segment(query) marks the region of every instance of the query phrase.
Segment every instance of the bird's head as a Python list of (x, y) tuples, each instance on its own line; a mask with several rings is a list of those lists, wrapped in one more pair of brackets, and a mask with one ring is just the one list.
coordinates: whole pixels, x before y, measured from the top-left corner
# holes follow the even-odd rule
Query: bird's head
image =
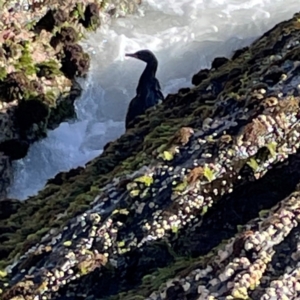
[(129, 53), (125, 54), (125, 56), (133, 57), (143, 61), (147, 63), (149, 62), (156, 61), (156, 59), (154, 55), (151, 51), (147, 50), (141, 50), (131, 54)]

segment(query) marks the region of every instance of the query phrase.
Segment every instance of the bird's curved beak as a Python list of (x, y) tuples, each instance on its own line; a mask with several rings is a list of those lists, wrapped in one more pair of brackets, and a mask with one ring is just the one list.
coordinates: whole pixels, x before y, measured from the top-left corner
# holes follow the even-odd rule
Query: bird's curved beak
[(125, 56), (131, 57), (138, 58), (136, 53), (126, 53)]

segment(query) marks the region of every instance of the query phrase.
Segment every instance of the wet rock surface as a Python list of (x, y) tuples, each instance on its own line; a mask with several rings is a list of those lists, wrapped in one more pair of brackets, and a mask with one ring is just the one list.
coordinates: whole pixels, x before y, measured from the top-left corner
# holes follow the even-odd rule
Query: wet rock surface
[(55, 177), (39, 195), (12, 207), (0, 220), (2, 248), (0, 252), (3, 299), (161, 299), (297, 299), (300, 293), (299, 278), (300, 162), (299, 145), (300, 128), (299, 117), (300, 14), (296, 14), (291, 20), (278, 24), (249, 47), (235, 53), (230, 60), (215, 60), (215, 67), (195, 76), (196, 87), (168, 96), (164, 102), (155, 109), (149, 109), (137, 125), (116, 141), (108, 144), (102, 155), (90, 162), (85, 169), (79, 168)]
[[(11, 160), (23, 158), (27, 154), (28, 147), (22, 147), (22, 151), (16, 152), (11, 146), (11, 141), (30, 144), (46, 136), (48, 129), (55, 129), (62, 121), (75, 117), (74, 100), (81, 94), (81, 88), (76, 82), (76, 77), (82, 77), (87, 74), (90, 62), (89, 56), (78, 43), (85, 33), (89, 30), (94, 30), (111, 17), (133, 12), (136, 8), (139, 1), (125, 1), (121, 0), (103, 1), (90, 1), (86, 0), (74, 1), (45, 0), (47, 1), (5, 1), (0, 3), (0, 120), (0, 155), (8, 156)], [(5, 199), (8, 180), (0, 180), (0, 199)], [(8, 165), (8, 173), (12, 172), (10, 165)]]

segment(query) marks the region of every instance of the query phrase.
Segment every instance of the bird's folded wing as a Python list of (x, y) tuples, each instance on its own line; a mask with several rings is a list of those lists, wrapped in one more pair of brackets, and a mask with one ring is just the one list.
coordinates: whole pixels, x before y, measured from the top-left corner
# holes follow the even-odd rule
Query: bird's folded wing
[(155, 89), (158, 97), (160, 101), (161, 100), (164, 100), (164, 96), (162, 92), (161, 91), (161, 87), (159, 81), (156, 79)]

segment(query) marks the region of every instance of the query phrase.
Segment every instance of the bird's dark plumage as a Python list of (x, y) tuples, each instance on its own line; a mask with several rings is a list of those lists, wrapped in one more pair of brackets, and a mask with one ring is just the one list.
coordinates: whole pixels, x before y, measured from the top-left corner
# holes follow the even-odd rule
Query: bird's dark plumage
[(130, 102), (126, 117), (126, 129), (133, 127), (133, 122), (135, 118), (139, 115), (144, 114), (147, 109), (157, 104), (160, 100), (164, 100), (164, 96), (163, 96), (159, 82), (155, 76), (157, 70), (158, 62), (156, 58), (152, 52), (148, 50), (142, 50), (132, 54), (126, 54), (126, 56), (134, 57), (147, 63), (146, 67), (143, 72), (140, 78), (136, 91), (137, 94)]

